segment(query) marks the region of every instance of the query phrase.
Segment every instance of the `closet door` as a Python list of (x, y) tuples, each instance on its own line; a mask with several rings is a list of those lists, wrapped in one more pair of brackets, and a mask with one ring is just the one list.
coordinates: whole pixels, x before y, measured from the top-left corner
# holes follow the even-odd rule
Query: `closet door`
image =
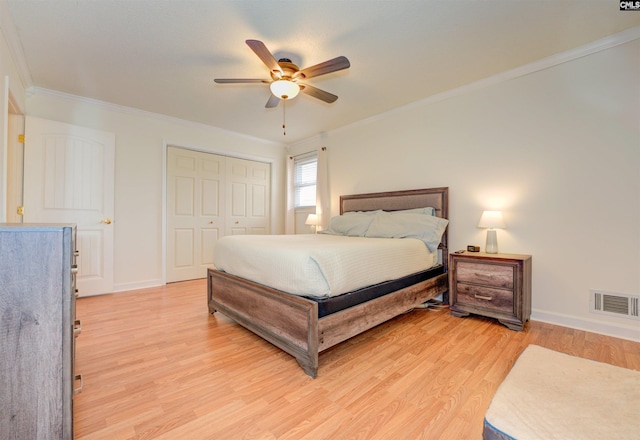
[(270, 164), (234, 158), (227, 158), (227, 226), (226, 231), (227, 235), (248, 234), (270, 234), (270, 193), (271, 169)]
[(213, 250), (215, 242), (223, 235), (225, 223), (225, 157), (211, 154), (173, 147), (169, 147), (167, 153), (167, 282), (173, 282), (206, 277), (206, 270), (213, 265)]

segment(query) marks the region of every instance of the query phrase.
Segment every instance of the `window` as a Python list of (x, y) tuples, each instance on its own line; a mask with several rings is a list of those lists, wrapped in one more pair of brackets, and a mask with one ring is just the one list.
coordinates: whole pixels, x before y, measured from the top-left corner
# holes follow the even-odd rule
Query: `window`
[(297, 156), (294, 160), (294, 178), (295, 208), (308, 207), (316, 206), (316, 190), (317, 168), (317, 155), (314, 151), (314, 153)]

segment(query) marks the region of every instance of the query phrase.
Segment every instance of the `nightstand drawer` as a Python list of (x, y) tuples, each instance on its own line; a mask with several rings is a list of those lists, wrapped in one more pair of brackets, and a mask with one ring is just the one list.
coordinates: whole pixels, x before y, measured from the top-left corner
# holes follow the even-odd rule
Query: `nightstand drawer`
[(456, 288), (457, 294), (457, 301), (461, 304), (465, 304), (480, 307), (489, 308), (493, 310), (502, 311), (509, 313), (514, 313), (513, 300), (514, 292), (510, 290), (492, 288), (466, 284), (462, 283), (458, 283)]
[(500, 288), (510, 289), (514, 289), (514, 269), (513, 265), (488, 264), (463, 261), (458, 261), (456, 268), (457, 273), (456, 280), (462, 282)]

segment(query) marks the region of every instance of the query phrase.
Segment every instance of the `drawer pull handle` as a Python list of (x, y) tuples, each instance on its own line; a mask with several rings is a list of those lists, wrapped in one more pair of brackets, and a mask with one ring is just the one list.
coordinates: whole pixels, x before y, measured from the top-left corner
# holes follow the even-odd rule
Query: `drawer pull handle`
[(81, 320), (75, 320), (74, 325), (74, 336), (76, 337), (80, 335), (82, 330), (82, 327)]
[(75, 381), (80, 381), (80, 385), (78, 388), (74, 388), (74, 395), (76, 395), (82, 392), (83, 386), (83, 379), (81, 374), (75, 375)]
[(478, 294), (474, 294), (474, 298), (484, 300), (490, 301), (493, 299), (491, 298), (493, 297), (484, 295)]

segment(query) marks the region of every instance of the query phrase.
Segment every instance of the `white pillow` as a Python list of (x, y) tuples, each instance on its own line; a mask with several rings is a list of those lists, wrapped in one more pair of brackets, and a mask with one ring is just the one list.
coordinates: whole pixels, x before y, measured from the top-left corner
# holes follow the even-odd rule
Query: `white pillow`
[(408, 213), (423, 214), (427, 215), (434, 216), (436, 215), (435, 210), (435, 208), (431, 207), (425, 207), (423, 208), (419, 208), (404, 210), (394, 211), (390, 211), (390, 213), (394, 215), (397, 214), (404, 214)]
[(332, 217), (327, 229), (319, 232), (334, 235), (355, 236), (364, 237), (369, 226), (375, 217), (378, 211), (371, 211), (367, 212), (349, 212), (344, 214), (344, 215)]
[[(436, 215), (436, 210), (432, 207), (425, 207), (423, 208), (417, 208), (405, 210), (391, 211), (386, 211), (392, 214), (414, 213), (418, 214), (422, 214), (434, 216)], [(352, 214), (357, 213), (361, 214), (374, 215), (382, 210), (376, 210), (374, 211), (354, 211), (348, 212), (342, 215), (348, 215)]]
[(367, 237), (396, 238), (417, 238), (423, 241), (432, 252), (436, 252), (449, 221), (445, 219), (433, 216), (413, 213), (406, 213), (396, 212), (392, 213), (381, 211), (375, 215), (365, 235)]

